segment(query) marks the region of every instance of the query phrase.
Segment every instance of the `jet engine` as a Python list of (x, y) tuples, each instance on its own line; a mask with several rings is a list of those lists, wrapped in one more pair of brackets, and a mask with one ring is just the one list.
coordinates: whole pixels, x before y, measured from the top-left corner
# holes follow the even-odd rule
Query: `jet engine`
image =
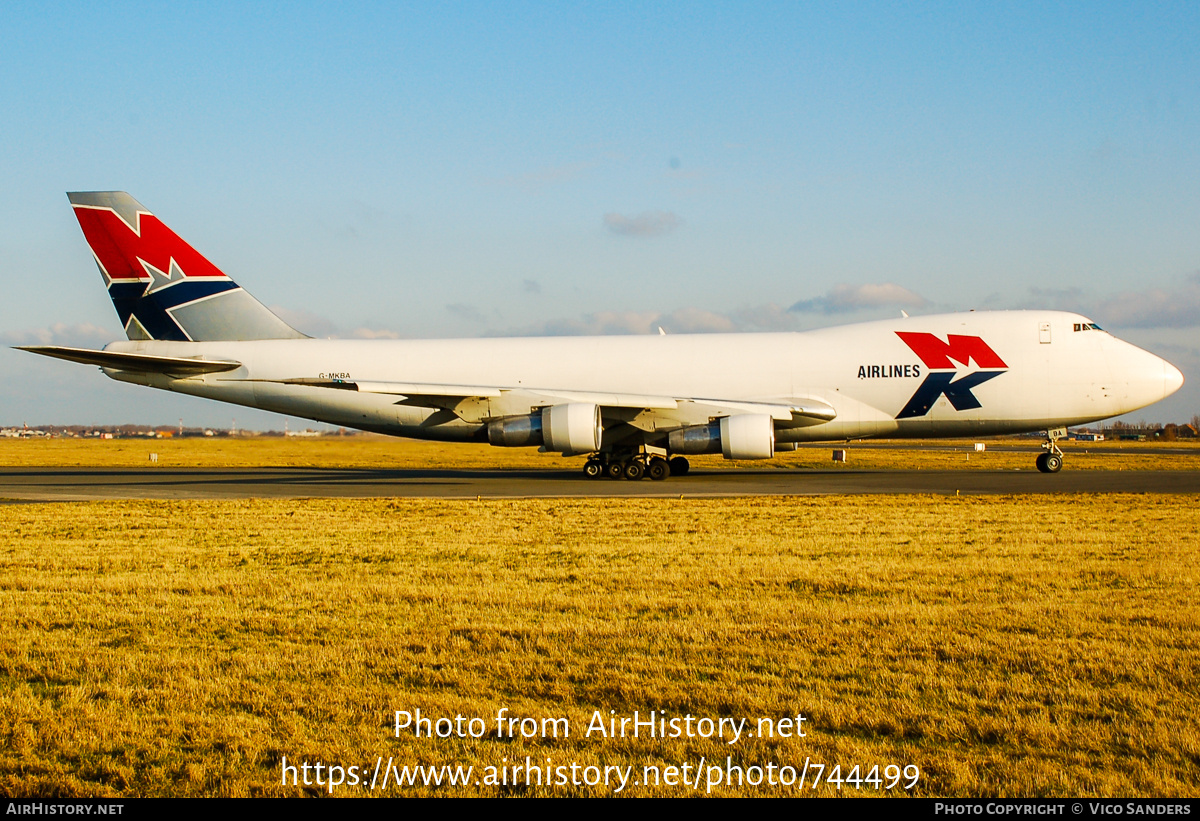
[(545, 407), (531, 414), (495, 420), (487, 424), (488, 443), (497, 446), (525, 446), (542, 445), (546, 451), (574, 454), (592, 453), (599, 450), (603, 431), (599, 406), (588, 403), (572, 403)]
[(679, 429), (670, 433), (668, 439), (668, 448), (671, 453), (688, 454), (722, 453), (727, 460), (770, 459), (774, 454), (774, 427), (772, 417), (764, 414), (744, 414), (722, 418), (710, 424)]

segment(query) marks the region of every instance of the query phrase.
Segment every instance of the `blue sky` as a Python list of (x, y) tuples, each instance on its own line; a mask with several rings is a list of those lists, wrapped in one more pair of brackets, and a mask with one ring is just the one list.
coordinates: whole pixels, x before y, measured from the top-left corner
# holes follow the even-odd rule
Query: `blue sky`
[[(126, 189), (251, 292), (313, 335), (405, 337), (553, 333), (803, 329), (914, 312), (1050, 306), (1085, 312), (1102, 326), (1175, 362), (1189, 380), (1179, 395), (1134, 417), (1179, 422), (1200, 411), (1200, 6), (1194, 3), (1112, 4), (689, 4), (143, 4), (38, 4), (6, 9), (0, 32), (0, 153), (9, 200), (0, 236), (7, 299), (0, 301), (0, 343), (100, 345), (122, 334), (63, 191)], [(142, 422), (279, 427), (278, 417), (112, 383), (88, 368), (43, 360), (4, 348), (0, 365), (9, 387), (0, 405), (0, 424)]]

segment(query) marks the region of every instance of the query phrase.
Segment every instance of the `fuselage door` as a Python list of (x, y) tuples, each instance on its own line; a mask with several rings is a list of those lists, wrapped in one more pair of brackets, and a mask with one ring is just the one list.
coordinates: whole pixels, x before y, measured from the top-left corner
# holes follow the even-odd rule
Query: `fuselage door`
[(1039, 340), (1041, 344), (1051, 344), (1051, 323), (1047, 322), (1043, 322), (1039, 324)]

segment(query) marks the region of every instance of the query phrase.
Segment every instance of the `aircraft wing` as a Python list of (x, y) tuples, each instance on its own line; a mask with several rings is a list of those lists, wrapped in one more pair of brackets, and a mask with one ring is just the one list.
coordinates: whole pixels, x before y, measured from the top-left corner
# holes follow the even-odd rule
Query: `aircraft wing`
[(836, 417), (836, 410), (826, 402), (813, 398), (784, 398), (750, 402), (703, 398), (544, 389), (365, 381), (331, 380), (300, 378), (265, 381), (397, 396), (399, 404), (452, 411), (464, 421), (475, 422), (512, 414), (497, 410), (509, 403), (526, 408), (512, 413), (527, 413), (530, 406), (576, 403), (594, 404), (605, 410), (617, 411), (617, 417), (646, 412), (669, 421), (675, 419), (686, 425), (716, 417), (746, 414), (763, 414), (771, 417), (776, 428), (804, 427), (828, 422)]
[(718, 416), (744, 414), (765, 414), (771, 417), (776, 428), (806, 427), (831, 421), (837, 416), (836, 410), (826, 402), (813, 398), (790, 398), (759, 402), (747, 402), (713, 399), (699, 399), (687, 400), (699, 407), (712, 408), (711, 416)]
[(18, 349), (69, 361), (117, 370), (187, 376), (229, 371), (242, 367), (239, 361), (212, 359), (199, 357), (193, 358), (174, 357), (52, 346), (16, 346)]

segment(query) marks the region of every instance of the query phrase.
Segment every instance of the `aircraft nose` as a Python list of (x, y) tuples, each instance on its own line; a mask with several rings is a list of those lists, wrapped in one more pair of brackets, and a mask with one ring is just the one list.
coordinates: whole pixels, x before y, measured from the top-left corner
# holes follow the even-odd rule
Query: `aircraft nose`
[(1137, 368), (1138, 376), (1131, 379), (1130, 387), (1143, 404), (1150, 404), (1164, 399), (1177, 391), (1182, 386), (1184, 378), (1181, 372), (1169, 362), (1149, 352), (1142, 351), (1144, 363)]
[(1179, 390), (1185, 380), (1182, 373), (1173, 365), (1156, 355), (1125, 342), (1121, 347), (1119, 355), (1115, 358), (1117, 381), (1125, 385), (1125, 401), (1121, 403), (1121, 412), (1129, 412), (1160, 401)]
[(1164, 382), (1164, 398), (1174, 393), (1180, 389), (1184, 382), (1184, 378), (1181, 372), (1174, 366), (1164, 360), (1163, 359)]

